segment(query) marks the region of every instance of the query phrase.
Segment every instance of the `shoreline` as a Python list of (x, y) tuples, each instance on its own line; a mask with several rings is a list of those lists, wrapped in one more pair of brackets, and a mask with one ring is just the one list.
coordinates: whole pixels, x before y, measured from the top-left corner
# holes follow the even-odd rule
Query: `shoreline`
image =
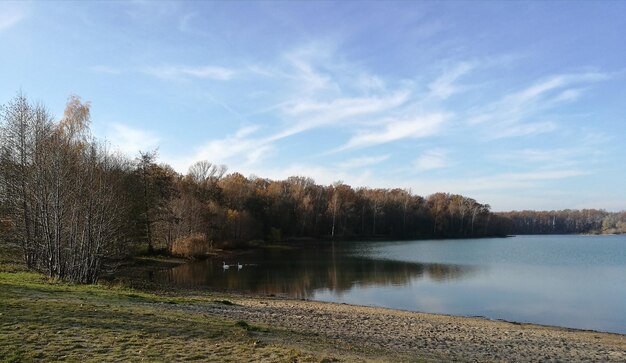
[(615, 332), (565, 326), (545, 324), (488, 317), (480, 315), (459, 315), (402, 309), (375, 305), (367, 305), (339, 302), (300, 298), (291, 297), (285, 294), (263, 294), (240, 291), (232, 291), (209, 289), (197, 289), (173, 288), (171, 293), (186, 291), (191, 295), (204, 295), (218, 296), (226, 298), (244, 300), (257, 300), (261, 301), (265, 299), (295, 303), (305, 303), (326, 304), (358, 308), (377, 309), (392, 312), (436, 316), (444, 318), (459, 319), (472, 319), (483, 320), (488, 322), (509, 324), (519, 326), (534, 326), (540, 328), (586, 333), (604, 334), (620, 336), (626, 339), (626, 333)]
[[(533, 326), (582, 332), (605, 334), (611, 334), (626, 337), (626, 333), (599, 330), (566, 326), (545, 324), (533, 322), (510, 320), (479, 315), (458, 315), (411, 310), (381, 306), (328, 301), (294, 297), (287, 294), (263, 293), (238, 290), (215, 289), (207, 286), (201, 287), (189, 287), (170, 285), (153, 282), (146, 283), (144, 279), (133, 279), (126, 275), (120, 281), (132, 288), (136, 288), (150, 292), (181, 295), (222, 295), (228, 298), (239, 299), (273, 299), (296, 302), (303, 301), (317, 303), (342, 305), (365, 308), (384, 309), (391, 311), (422, 314), (454, 318), (480, 319), (491, 322), (498, 322), (521, 326)], [(139, 263), (133, 263), (126, 266), (132, 270), (137, 269), (145, 271), (154, 271), (176, 267), (194, 261), (193, 259), (188, 259), (172, 256), (142, 256), (134, 259)], [(251, 252), (247, 248), (233, 251), (227, 250), (218, 251), (213, 257), (228, 258)], [(116, 279), (123, 276), (115, 275)], [(109, 282), (113, 280), (102, 279)], [(294, 247), (295, 248), (302, 248), (302, 246)], [(275, 248), (273, 246), (264, 248)]]
[[(482, 362), (505, 361), (525, 362), (548, 361), (626, 362), (626, 335), (569, 328), (488, 319), (484, 317), (465, 317), (329, 302), (324, 302), (276, 296), (272, 297), (242, 293), (170, 288), (156, 285), (135, 289), (116, 284), (78, 285), (51, 280), (33, 273), (0, 273), (0, 294), (7, 304), (0, 315), (0, 335), (8, 341), (4, 354), (18, 348), (18, 357), (81, 360), (140, 360), (149, 355), (149, 360), (158, 361), (186, 360), (197, 361), (255, 361), (390, 361)], [(69, 328), (73, 333), (58, 335)], [(188, 349), (189, 341), (193, 342), (193, 350)], [(94, 337), (106, 337), (105, 342)], [(44, 344), (51, 338), (54, 344)], [(110, 349), (121, 344), (120, 349)]]
[(187, 296), (218, 296), (226, 299), (241, 300), (272, 300), (289, 302), (294, 303), (304, 303), (327, 304), (359, 308), (379, 309), (394, 312), (437, 316), (445, 318), (474, 319), (483, 320), (487, 322), (502, 323), (520, 326), (533, 326), (544, 328), (575, 332), (605, 334), (614, 335), (626, 338), (626, 332), (624, 333), (572, 327), (503, 319), (499, 318), (490, 318), (486, 316), (478, 315), (459, 315), (412, 310), (373, 305), (358, 304), (292, 297), (286, 294), (266, 294), (249, 292), (238, 290), (224, 290), (205, 288), (189, 288), (161, 285), (157, 285), (161, 287), (154, 290), (149, 287), (146, 291), (150, 292), (161, 293), (165, 292), (166, 295), (178, 296), (182, 295)]
[(236, 320), (244, 320), (277, 328), (308, 332), (313, 336), (330, 339), (336, 343), (413, 357), (459, 361), (534, 361), (538, 360), (619, 362), (626, 360), (626, 335), (616, 333), (488, 319), (483, 317), (466, 317), (328, 302), (292, 299), (281, 297), (266, 297), (229, 294), (218, 294), (232, 303), (221, 306), (188, 306), (191, 310), (208, 314), (213, 314)]
[(380, 358), (394, 356), (388, 360), (409, 361), (416, 357), (428, 361), (503, 361), (529, 362), (540, 360), (571, 361), (626, 362), (626, 335), (618, 333), (495, 319), (482, 316), (462, 316), (421, 312), (381, 307), (293, 298), (286, 295), (268, 295), (238, 291), (226, 291), (158, 286), (157, 290), (167, 296), (183, 296), (200, 300), (208, 298), (227, 304), (197, 304), (164, 306), (165, 308), (185, 313), (196, 313), (278, 329), (290, 331), (283, 343), (294, 345), (304, 344), (303, 339), (312, 341), (315, 346), (337, 345), (346, 348), (333, 355), (364, 354)]
[[(196, 314), (235, 321), (242, 321), (274, 331), (287, 331), (278, 338), (269, 338), (261, 334), (257, 337), (262, 341), (279, 343), (315, 351), (330, 351), (332, 356), (347, 357), (360, 357), (366, 360), (412, 361), (416, 358), (427, 361), (503, 361), (529, 362), (539, 360), (546, 361), (577, 361), (626, 362), (626, 335), (621, 333), (494, 319), (483, 316), (465, 316), (420, 312), (398, 309), (294, 298), (283, 294), (271, 295), (241, 291), (178, 287), (152, 283), (139, 288), (166, 296), (189, 299), (199, 303), (167, 305), (160, 308), (182, 314)], [(170, 263), (177, 264), (187, 262), (180, 259), (157, 258), (152, 262), (166, 269)], [(151, 264), (144, 259), (141, 268), (149, 268)]]

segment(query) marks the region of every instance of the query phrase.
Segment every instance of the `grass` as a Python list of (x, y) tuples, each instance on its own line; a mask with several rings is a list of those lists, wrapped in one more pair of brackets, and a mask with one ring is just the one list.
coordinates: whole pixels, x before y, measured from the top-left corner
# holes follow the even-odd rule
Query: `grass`
[[(308, 332), (300, 332), (274, 327), (258, 326), (244, 320), (232, 321), (204, 313), (203, 306), (236, 306), (229, 295), (203, 292), (187, 292), (150, 287), (139, 289), (104, 282), (92, 285), (73, 284), (48, 278), (40, 274), (27, 271), (19, 261), (19, 250), (3, 245), (0, 240), (0, 362), (61, 361), (99, 362), (104, 361), (134, 361), (167, 362), (173, 361), (230, 362), (252, 361), (259, 362), (336, 362), (338, 356), (347, 361), (379, 360), (387, 354), (380, 352), (364, 352), (338, 347), (336, 341), (312, 335)], [(149, 264), (155, 259), (151, 258), (142, 262)]]
[(74, 285), (48, 279), (37, 274), (26, 272), (0, 272), (0, 362), (16, 362), (37, 360), (56, 361), (62, 360), (77, 361), (143, 361), (320, 361), (314, 354), (303, 352), (290, 346), (273, 343), (264, 343), (263, 335), (269, 335), (267, 341), (274, 341), (281, 333), (275, 332), (240, 321), (235, 323), (199, 313), (168, 308), (169, 303), (194, 303), (183, 297), (177, 298), (161, 296), (116, 286), (94, 285)]
[(269, 332), (269, 330), (261, 327), (248, 324), (246, 321), (240, 320), (233, 324), (238, 327), (242, 328), (247, 331)]
[(19, 262), (20, 260), (20, 253), (19, 249), (15, 246), (10, 246), (4, 243), (0, 239), (0, 272), (23, 272), (27, 270), (23, 263)]
[(0, 362), (63, 361), (99, 362), (104, 361), (209, 361), (229, 362), (252, 361), (324, 361), (324, 355), (308, 352), (288, 344), (282, 344), (285, 332), (252, 325), (246, 322), (234, 322), (207, 315), (199, 311), (179, 308), (179, 304), (191, 305), (196, 304), (233, 304), (227, 300), (218, 300), (214, 297), (194, 297), (152, 293), (120, 286), (103, 284), (89, 285), (78, 285), (50, 279), (37, 273), (27, 272), (21, 263), (16, 263), (16, 251), (0, 244)]

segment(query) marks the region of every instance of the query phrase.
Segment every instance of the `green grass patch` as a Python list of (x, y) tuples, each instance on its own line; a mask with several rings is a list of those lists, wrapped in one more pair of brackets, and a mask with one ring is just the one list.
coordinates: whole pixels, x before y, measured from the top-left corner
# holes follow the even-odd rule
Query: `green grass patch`
[(21, 255), (20, 249), (16, 246), (7, 244), (5, 241), (0, 240), (0, 272), (23, 272), (27, 270), (25, 265), (22, 260)]
[[(245, 323), (239, 324), (171, 304), (175, 302), (189, 304), (214, 304), (211, 299), (164, 296), (130, 289), (120, 286), (98, 285), (77, 285), (48, 279), (38, 274), (25, 272), (15, 273), (1, 272), (0, 280), (0, 362), (15, 362), (39, 360), (52, 361), (64, 360), (71, 361), (215, 361), (225, 362), (270, 360), (275, 361), (290, 361), (294, 354), (293, 348), (276, 344), (260, 344), (249, 336), (250, 332), (261, 332), (269, 330)], [(315, 361), (314, 357), (297, 352), (298, 361)]]

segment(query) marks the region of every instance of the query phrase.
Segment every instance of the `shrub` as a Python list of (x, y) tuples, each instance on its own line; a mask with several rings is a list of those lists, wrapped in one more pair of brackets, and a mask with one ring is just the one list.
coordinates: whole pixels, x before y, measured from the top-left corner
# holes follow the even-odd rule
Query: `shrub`
[(189, 258), (195, 258), (204, 257), (210, 252), (211, 248), (211, 243), (207, 240), (206, 235), (199, 233), (195, 233), (188, 236), (177, 239), (173, 242), (171, 249), (171, 253), (174, 255)]

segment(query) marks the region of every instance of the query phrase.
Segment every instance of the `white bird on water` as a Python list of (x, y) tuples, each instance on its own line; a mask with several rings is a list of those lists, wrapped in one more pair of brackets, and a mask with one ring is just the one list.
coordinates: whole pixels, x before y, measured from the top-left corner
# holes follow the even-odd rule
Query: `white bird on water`
[(225, 261), (223, 261), (223, 269), (225, 270), (229, 268), (230, 266), (226, 264), (225, 265)]
[(237, 263), (238, 270), (242, 269), (243, 267), (243, 265), (238, 262)]

